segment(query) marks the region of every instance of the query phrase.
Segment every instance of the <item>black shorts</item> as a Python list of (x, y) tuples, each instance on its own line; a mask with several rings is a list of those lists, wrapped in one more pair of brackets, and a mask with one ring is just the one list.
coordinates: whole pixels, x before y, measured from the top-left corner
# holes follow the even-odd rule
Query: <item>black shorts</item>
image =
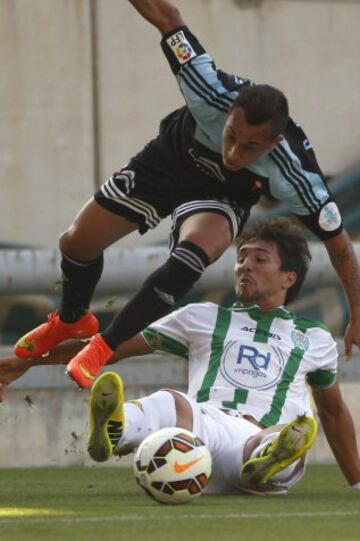
[(223, 187), (215, 186), (214, 182), (209, 179), (204, 186), (191, 181), (191, 173), (181, 168), (177, 168), (167, 162), (164, 158), (157, 139), (150, 143), (123, 168), (119, 171), (114, 173), (110, 179), (103, 184), (94, 197), (98, 204), (110, 211), (125, 217), (130, 221), (137, 223), (140, 234), (144, 234), (150, 229), (155, 228), (161, 220), (171, 214), (173, 222), (170, 245), (176, 244), (180, 225), (188, 217), (199, 212), (214, 212), (225, 216), (229, 222), (233, 238), (240, 234), (250, 214), (250, 205), (232, 201), (227, 196)]

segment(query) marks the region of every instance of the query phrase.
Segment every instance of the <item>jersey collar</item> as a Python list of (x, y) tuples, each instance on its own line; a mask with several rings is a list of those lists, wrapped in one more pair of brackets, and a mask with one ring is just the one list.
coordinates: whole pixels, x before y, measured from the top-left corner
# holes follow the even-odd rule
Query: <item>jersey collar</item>
[(278, 317), (284, 319), (293, 319), (294, 315), (284, 306), (279, 306), (268, 312), (263, 311), (258, 305), (247, 306), (243, 306), (237, 302), (232, 305), (232, 310), (239, 312), (248, 312), (255, 315), (270, 315), (273, 317)]

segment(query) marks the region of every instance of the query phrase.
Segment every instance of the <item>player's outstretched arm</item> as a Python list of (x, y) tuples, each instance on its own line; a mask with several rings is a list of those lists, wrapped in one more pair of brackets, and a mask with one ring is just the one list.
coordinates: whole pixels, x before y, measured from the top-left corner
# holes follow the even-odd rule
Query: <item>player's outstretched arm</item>
[[(13, 381), (19, 378), (33, 366), (66, 365), (87, 343), (76, 340), (70, 340), (59, 345), (55, 348), (46, 356), (30, 359), (21, 359), (14, 355), (4, 357), (0, 359), (0, 402), (4, 400), (6, 387)], [(120, 345), (109, 360), (107, 364), (112, 364), (126, 358), (146, 354), (154, 351), (140, 333), (136, 336)]]
[(350, 359), (352, 352), (352, 346), (356, 345), (360, 347), (360, 267), (351, 241), (347, 233), (344, 231), (325, 242), (325, 245), (332, 263), (341, 280), (348, 299), (350, 310), (350, 320), (345, 337), (345, 356)]
[(338, 382), (331, 387), (323, 389), (317, 388), (312, 389), (320, 420), (328, 442), (341, 469), (350, 486), (355, 488), (360, 489), (360, 460), (357, 447), (356, 436), (353, 420), (349, 410), (343, 400)]
[(145, 19), (157, 28), (163, 34), (170, 32), (174, 29), (185, 24), (178, 9), (173, 4), (167, 0), (129, 0), (134, 7), (142, 16)]
[(0, 403), (4, 400), (7, 386), (13, 381), (19, 378), (29, 370), (32, 366), (59, 365), (66, 365), (72, 357), (76, 355), (84, 346), (84, 342), (72, 340), (59, 345), (51, 352), (46, 356), (30, 359), (22, 359), (14, 355), (10, 355), (5, 357), (0, 358)]

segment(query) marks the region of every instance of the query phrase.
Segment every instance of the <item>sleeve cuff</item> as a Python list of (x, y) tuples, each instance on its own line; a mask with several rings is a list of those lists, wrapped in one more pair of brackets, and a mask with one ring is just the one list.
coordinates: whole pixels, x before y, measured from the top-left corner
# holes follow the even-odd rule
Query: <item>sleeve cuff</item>
[(335, 202), (330, 198), (316, 213), (309, 215), (297, 215), (298, 219), (313, 233), (322, 241), (327, 240), (341, 233), (343, 229), (343, 225), (340, 212)]
[(148, 327), (141, 332), (148, 345), (156, 351), (163, 351), (183, 358), (187, 360), (189, 352), (187, 346), (178, 341), (150, 327)]
[(307, 374), (307, 380), (308, 384), (312, 387), (319, 388), (326, 388), (331, 387), (335, 382), (338, 375), (334, 372), (319, 369), (319, 370)]

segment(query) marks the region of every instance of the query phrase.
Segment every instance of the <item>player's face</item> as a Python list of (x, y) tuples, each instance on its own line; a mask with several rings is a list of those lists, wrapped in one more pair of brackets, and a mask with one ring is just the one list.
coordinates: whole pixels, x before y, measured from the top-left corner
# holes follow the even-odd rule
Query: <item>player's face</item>
[(238, 253), (235, 269), (235, 289), (239, 301), (246, 305), (253, 304), (258, 304), (261, 308), (269, 310), (284, 304), (288, 288), (292, 286), (296, 280), (296, 272), (292, 271), (280, 271), (281, 261), (277, 246), (274, 242), (258, 239), (254, 239), (248, 241), (242, 245)]
[(270, 121), (259, 125), (249, 125), (246, 120), (244, 110), (239, 107), (235, 107), (229, 114), (223, 131), (222, 142), (222, 157), (225, 168), (231, 171), (235, 171), (244, 168), (252, 163), (266, 151), (276, 147), (276, 146), (282, 139), (281, 135), (274, 138), (271, 132), (272, 130)]

